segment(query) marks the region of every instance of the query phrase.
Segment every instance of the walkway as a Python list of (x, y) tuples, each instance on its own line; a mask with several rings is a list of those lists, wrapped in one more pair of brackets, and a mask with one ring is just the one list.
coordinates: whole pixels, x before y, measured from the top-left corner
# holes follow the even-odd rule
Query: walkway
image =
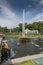
[(43, 58), (43, 54), (37, 54), (35, 55), (27, 56), (14, 59), (11, 59), (10, 61), (10, 59), (4, 63), (0, 65), (6, 65), (18, 63), (30, 60), (38, 58)]

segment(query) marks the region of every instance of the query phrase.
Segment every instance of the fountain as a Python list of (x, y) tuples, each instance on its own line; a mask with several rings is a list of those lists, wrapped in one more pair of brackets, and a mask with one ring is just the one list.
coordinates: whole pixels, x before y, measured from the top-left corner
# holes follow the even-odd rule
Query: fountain
[(25, 36), (25, 9), (23, 9), (23, 21), (22, 32), (22, 36), (20, 38), (20, 42), (26, 42), (28, 38)]

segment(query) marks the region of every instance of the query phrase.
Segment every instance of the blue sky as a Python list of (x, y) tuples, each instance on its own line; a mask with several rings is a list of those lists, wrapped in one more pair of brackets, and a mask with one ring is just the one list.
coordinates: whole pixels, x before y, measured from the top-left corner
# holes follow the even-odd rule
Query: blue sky
[(25, 9), (25, 22), (30, 23), (34, 22), (43, 21), (43, 0), (0, 0), (0, 26), (7, 26), (9, 28), (17, 27), (19, 23), (23, 23), (23, 9)]

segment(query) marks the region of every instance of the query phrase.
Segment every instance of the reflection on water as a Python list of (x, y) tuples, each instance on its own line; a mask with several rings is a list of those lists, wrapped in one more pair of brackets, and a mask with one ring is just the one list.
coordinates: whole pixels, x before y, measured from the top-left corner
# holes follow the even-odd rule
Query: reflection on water
[(9, 46), (13, 49), (15, 56), (13, 57), (17, 58), (15, 57), (20, 57), (28, 55), (38, 54), (39, 53), (43, 53), (43, 42), (40, 41), (43, 41), (43, 38), (42, 40), (34, 39), (28, 39), (30, 40), (25, 43), (20, 43), (19, 39), (20, 40), (19, 38), (7, 38)]

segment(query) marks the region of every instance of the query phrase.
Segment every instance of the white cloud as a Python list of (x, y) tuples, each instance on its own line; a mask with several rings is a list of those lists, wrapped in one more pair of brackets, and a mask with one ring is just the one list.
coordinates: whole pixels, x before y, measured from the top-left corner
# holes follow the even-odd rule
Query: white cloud
[(17, 18), (16, 14), (11, 11), (11, 9), (5, 6), (1, 6), (1, 10), (4, 15), (13, 20), (17, 20)]
[(40, 13), (38, 14), (30, 20), (30, 22), (34, 22), (43, 21), (43, 13)]
[(31, 13), (28, 11), (27, 10), (26, 15), (29, 15)]
[(41, 8), (39, 7), (43, 6), (43, 0), (33, 0), (33, 2), (36, 6), (36, 8)]
[[(0, 5), (1, 11), (3, 15), (7, 16), (7, 19), (3, 18), (5, 19), (1, 18), (0, 19), (0, 24), (1, 26), (14, 27), (15, 27), (16, 24), (16, 27), (19, 22), (19, 20), (16, 14), (14, 13), (16, 12), (13, 12), (10, 6), (6, 1), (7, 0), (0, 0)], [(10, 26), (10, 25), (11, 25), (12, 26)]]
[[(11, 18), (15, 20), (17, 17), (15, 13), (13, 12), (12, 11), (9, 4), (7, 4), (6, 0), (2, 0), (4, 1), (1, 1), (0, 5), (2, 13), (8, 17), (9, 18)], [(5, 1), (4, 3), (2, 2)]]
[(4, 27), (7, 26), (8, 28), (12, 28), (17, 26), (17, 23), (16, 25), (14, 21), (12, 24), (12, 21), (8, 19), (6, 19), (0, 18), (0, 26)]
[[(0, 9), (3, 15), (7, 16), (7, 18), (6, 19), (1, 17), (0, 20), (0, 25), (2, 26), (6, 26), (10, 28), (16, 27), (21, 21), (22, 23), (22, 20), (18, 19), (18, 18), (15, 12), (13, 12), (10, 6), (11, 5), (7, 3), (6, 0), (0, 0)], [(30, 22), (41, 21), (43, 21), (43, 13), (39, 13), (41, 14), (37, 14), (35, 17), (31, 18), (30, 17)], [(32, 13), (36, 11), (38, 8), (39, 5), (39, 8), (42, 3), (43, 5), (43, 0), (41, 0), (39, 4), (38, 4), (36, 9), (31, 12), (30, 11), (26, 12), (26, 16), (29, 17), (31, 14), (32, 16)], [(43, 7), (42, 10), (43, 12)], [(30, 7), (31, 7), (31, 6), (30, 5)]]
[(43, 0), (41, 0), (40, 3), (40, 5), (43, 5)]

